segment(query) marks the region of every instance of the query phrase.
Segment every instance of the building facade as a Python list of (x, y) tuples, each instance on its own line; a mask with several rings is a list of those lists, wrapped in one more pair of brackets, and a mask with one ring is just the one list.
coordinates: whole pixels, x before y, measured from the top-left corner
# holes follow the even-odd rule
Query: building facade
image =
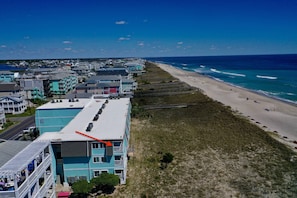
[(0, 127), (1, 129), (6, 122), (6, 119), (4, 110), (1, 106), (0, 108)]
[(19, 83), (20, 87), (24, 90), (26, 99), (37, 99), (44, 100), (45, 98), (44, 91), (43, 80), (39, 79), (19, 79)]
[(7, 83), (1, 82), (0, 85), (0, 96), (6, 96), (19, 94), (20, 95), (24, 95), (24, 94), (21, 89), (19, 85), (14, 82), (11, 82)]
[(0, 97), (0, 108), (4, 108), (3, 109), (5, 113), (14, 114), (19, 114), (24, 113), (27, 108), (27, 104), (26, 99), (25, 101), (21, 95), (13, 95), (11, 96), (6, 96)]
[(70, 91), (74, 89), (78, 82), (78, 78), (76, 74), (72, 73), (55, 73), (57, 74), (52, 74), (50, 78), (50, 91), (52, 95), (64, 95), (66, 94)]
[[(52, 198), (56, 197), (55, 192), (55, 183), (54, 176), (55, 170), (52, 162), (53, 154), (49, 141), (35, 141), (24, 147), (24, 145), (23, 146), (21, 151), (17, 151), (16, 155), (7, 156), (7, 153), (11, 152), (11, 149), (18, 150), (15, 148), (21, 146), (20, 144), (26, 144), (27, 142), (10, 141), (0, 143), (1, 151), (6, 150), (8, 151), (9, 145), (15, 147), (9, 149), (9, 152), (3, 152), (0, 157), (8, 161), (0, 166), (0, 177), (1, 181), (0, 186), (0, 197), (6, 198), (15, 197), (20, 198), (47, 197)], [(2, 146), (1, 144), (6, 144)]]
[(0, 71), (0, 81), (7, 82), (13, 82), (15, 77), (14, 78), (14, 73), (10, 71)]
[[(55, 157), (56, 174), (62, 182), (70, 184), (80, 179), (90, 180), (104, 172), (115, 174), (119, 176), (119, 180), (122, 185), (126, 183), (128, 151), (130, 132), (130, 116), (131, 106), (129, 98), (111, 99), (103, 98), (99, 96), (94, 96), (90, 99), (66, 100), (62, 100), (57, 103), (48, 103), (36, 109), (36, 125), (42, 133), (38, 140), (46, 140), (51, 141), (52, 146)], [(52, 123), (58, 123), (64, 117), (68, 117), (70, 119), (64, 122), (64, 128), (60, 122), (56, 129), (63, 128), (55, 131), (53, 128), (48, 127), (49, 123), (46, 120)], [(51, 114), (51, 118), (46, 118), (43, 116)], [(61, 111), (66, 113), (60, 117), (59, 115)]]

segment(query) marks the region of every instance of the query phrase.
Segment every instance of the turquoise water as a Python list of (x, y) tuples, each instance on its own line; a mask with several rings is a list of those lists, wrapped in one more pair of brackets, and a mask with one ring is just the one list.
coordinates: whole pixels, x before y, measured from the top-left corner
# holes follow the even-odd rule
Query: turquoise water
[(193, 71), (233, 85), (242, 87), (272, 97), (289, 102), (297, 104), (297, 55), (253, 55), (249, 56), (219, 56), (197, 57), (172, 57), (146, 58), (151, 61), (169, 64), (181, 69), (189, 71)]

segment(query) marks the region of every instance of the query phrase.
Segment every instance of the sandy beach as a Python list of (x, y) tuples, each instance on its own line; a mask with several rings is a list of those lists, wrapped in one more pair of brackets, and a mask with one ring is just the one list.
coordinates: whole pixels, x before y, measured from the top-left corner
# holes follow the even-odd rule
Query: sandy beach
[(292, 143), (297, 140), (297, 106), (255, 93), (242, 88), (236, 87), (196, 73), (194, 72), (188, 72), (174, 67), (170, 65), (162, 64), (157, 63), (158, 66), (180, 80), (194, 87), (201, 89), (205, 95), (230, 107), (235, 111), (248, 119), (253, 123), (257, 125), (264, 130), (273, 132), (280, 141), (288, 144), (294, 147), (297, 146), (297, 144)]

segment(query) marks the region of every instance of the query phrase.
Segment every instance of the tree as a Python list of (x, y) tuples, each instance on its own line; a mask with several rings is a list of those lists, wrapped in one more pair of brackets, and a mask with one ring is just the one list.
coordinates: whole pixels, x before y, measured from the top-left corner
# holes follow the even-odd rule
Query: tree
[(81, 180), (77, 181), (72, 184), (72, 188), (73, 192), (79, 196), (86, 197), (86, 195), (90, 193), (93, 187), (92, 184), (88, 183), (88, 181), (84, 180)]
[(97, 190), (102, 190), (102, 192), (109, 194), (111, 194), (114, 190), (114, 186), (118, 185), (119, 183), (119, 177), (116, 175), (107, 173), (103, 173), (96, 177), (91, 180), (91, 182), (94, 186), (95, 185)]

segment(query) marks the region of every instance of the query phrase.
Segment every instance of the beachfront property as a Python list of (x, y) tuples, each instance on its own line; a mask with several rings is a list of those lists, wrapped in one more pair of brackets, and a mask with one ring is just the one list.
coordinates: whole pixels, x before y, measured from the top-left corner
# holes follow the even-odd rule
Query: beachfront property
[(115, 96), (118, 96), (121, 91), (121, 85), (122, 77), (119, 75), (105, 75), (101, 76), (93, 76), (89, 78), (86, 82), (86, 83), (78, 85), (75, 89), (75, 92), (79, 94), (83, 93), (96, 94), (107, 94)]
[(57, 183), (71, 184), (80, 179), (85, 179), (89, 181), (94, 177), (96, 177), (105, 172), (118, 175), (121, 184), (126, 184), (126, 179), (128, 154), (128, 145), (130, 134), (130, 116), (131, 106), (129, 98), (118, 98), (114, 99), (104, 98), (100, 95), (94, 95), (90, 98), (86, 99), (79, 98), (55, 100), (41, 106), (36, 109), (36, 126), (39, 130), (41, 135), (37, 140), (42, 141), (51, 141), (51, 145), (54, 153), (55, 159), (56, 179)]
[(49, 141), (33, 141), (35, 142), (22, 141), (0, 140), (0, 197), (6, 198), (13, 197), (21, 198), (42, 197), (47, 197), (51, 198), (55, 197), (55, 187), (54, 174), (55, 170), (52, 162), (53, 154)]
[(14, 114), (19, 114), (24, 113), (27, 108), (27, 101), (20, 95), (11, 95), (9, 96), (4, 96), (0, 97), (0, 108), (4, 108), (3, 109), (5, 113)]
[(64, 95), (68, 93), (70, 91), (74, 89), (78, 82), (78, 78), (75, 72), (67, 71), (69, 72), (56, 71), (58, 72), (53, 72), (50, 76), (50, 92), (54, 95)]
[(15, 74), (13, 72), (9, 71), (0, 71), (0, 83), (1, 81), (4, 82), (13, 82), (15, 78)]
[(132, 77), (131, 73), (130, 75), (126, 68), (122, 67), (124, 68), (118, 67), (104, 67), (102, 68), (96, 69), (95, 72), (96, 70), (96, 74), (97, 76), (110, 75), (119, 75), (126, 78), (132, 78)]
[(120, 75), (103, 75), (101, 76), (93, 76), (90, 78), (84, 83), (77, 86), (76, 85), (75, 92), (76, 95), (80, 96), (83, 94), (107, 94), (111, 96), (115, 96), (132, 95), (134, 90), (136, 90), (137, 86), (137, 84), (134, 79), (129, 79), (125, 78)]
[(136, 75), (140, 74), (144, 72), (145, 65), (145, 61), (141, 59), (139, 59), (137, 60), (128, 62), (123, 65), (127, 68), (127, 69), (129, 73), (136, 74), (138, 74)]
[(133, 95), (134, 91), (136, 90), (138, 85), (136, 81), (133, 79), (128, 79), (124, 78), (123, 80), (122, 78), (122, 94), (127, 95)]

